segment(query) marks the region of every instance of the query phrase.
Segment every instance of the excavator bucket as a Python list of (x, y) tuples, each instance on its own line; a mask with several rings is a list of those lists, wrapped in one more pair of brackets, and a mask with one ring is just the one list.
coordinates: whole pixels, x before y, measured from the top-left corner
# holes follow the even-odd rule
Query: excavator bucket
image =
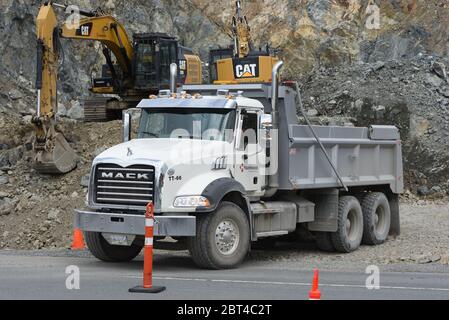
[(78, 157), (74, 151), (70, 146), (63, 135), (64, 134), (59, 133), (55, 133), (51, 140), (51, 143), (46, 146), (45, 150), (37, 151), (34, 167), (37, 172), (45, 174), (64, 174), (69, 172), (73, 170), (77, 167)]

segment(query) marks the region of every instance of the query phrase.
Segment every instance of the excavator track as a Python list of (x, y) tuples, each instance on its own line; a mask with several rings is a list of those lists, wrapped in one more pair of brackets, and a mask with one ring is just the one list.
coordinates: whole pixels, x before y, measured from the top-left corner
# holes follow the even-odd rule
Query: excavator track
[(143, 97), (137, 96), (131, 96), (121, 100), (113, 99), (109, 98), (97, 97), (87, 99), (83, 101), (84, 109), (84, 122), (88, 123), (91, 122), (104, 122), (118, 120), (122, 120), (122, 110), (124, 110), (136, 107), (142, 98)]
[(107, 104), (108, 98), (90, 98), (85, 100), (84, 101), (84, 122), (103, 122), (108, 121), (107, 108)]

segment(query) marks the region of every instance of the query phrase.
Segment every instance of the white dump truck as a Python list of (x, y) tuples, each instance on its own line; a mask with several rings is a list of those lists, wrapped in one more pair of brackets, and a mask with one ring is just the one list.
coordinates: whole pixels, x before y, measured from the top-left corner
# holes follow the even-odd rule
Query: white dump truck
[[(141, 113), (137, 137), (131, 137), (131, 115), (124, 112), (124, 143), (113, 147), (99, 155), (93, 162), (88, 193), (87, 209), (76, 211), (75, 226), (84, 231), (87, 245), (94, 256), (103, 261), (130, 261), (138, 255), (144, 245), (145, 207), (151, 200), (155, 207), (155, 236), (159, 239), (168, 239), (186, 244), (195, 263), (200, 267), (212, 269), (234, 268), (241, 263), (251, 248), (251, 243), (292, 234), (301, 229), (306, 230), (315, 237), (317, 245), (322, 250), (348, 253), (357, 249), (361, 244), (378, 245), (386, 241), (389, 235), (400, 233), (399, 194), (403, 192), (403, 172), (400, 136), (397, 128), (388, 126), (354, 127), (311, 126), (303, 109), (298, 86), (293, 83), (278, 84), (281, 61), (273, 69), (273, 84), (217, 85), (184, 86), (175, 92), (162, 92), (159, 96), (141, 101), (138, 107)], [(299, 125), (297, 113), (298, 109), (304, 115), (307, 124)]]

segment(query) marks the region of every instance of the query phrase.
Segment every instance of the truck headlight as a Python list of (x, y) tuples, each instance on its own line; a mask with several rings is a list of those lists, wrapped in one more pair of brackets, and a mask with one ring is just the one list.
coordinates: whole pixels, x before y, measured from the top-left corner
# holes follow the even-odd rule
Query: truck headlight
[(200, 196), (183, 196), (181, 197), (177, 197), (174, 202), (174, 207), (185, 208), (210, 207), (210, 202), (206, 197)]

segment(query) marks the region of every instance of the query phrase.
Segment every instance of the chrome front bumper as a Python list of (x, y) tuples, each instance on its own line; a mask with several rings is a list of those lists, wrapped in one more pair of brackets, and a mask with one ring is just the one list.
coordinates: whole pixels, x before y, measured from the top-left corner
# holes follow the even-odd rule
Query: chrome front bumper
[[(79, 210), (75, 210), (75, 227), (83, 231), (119, 234), (136, 235), (145, 235), (145, 216), (141, 215), (130, 215), (83, 211)], [(154, 236), (161, 236), (192, 237), (196, 235), (196, 217), (192, 216), (155, 216), (154, 232)]]

